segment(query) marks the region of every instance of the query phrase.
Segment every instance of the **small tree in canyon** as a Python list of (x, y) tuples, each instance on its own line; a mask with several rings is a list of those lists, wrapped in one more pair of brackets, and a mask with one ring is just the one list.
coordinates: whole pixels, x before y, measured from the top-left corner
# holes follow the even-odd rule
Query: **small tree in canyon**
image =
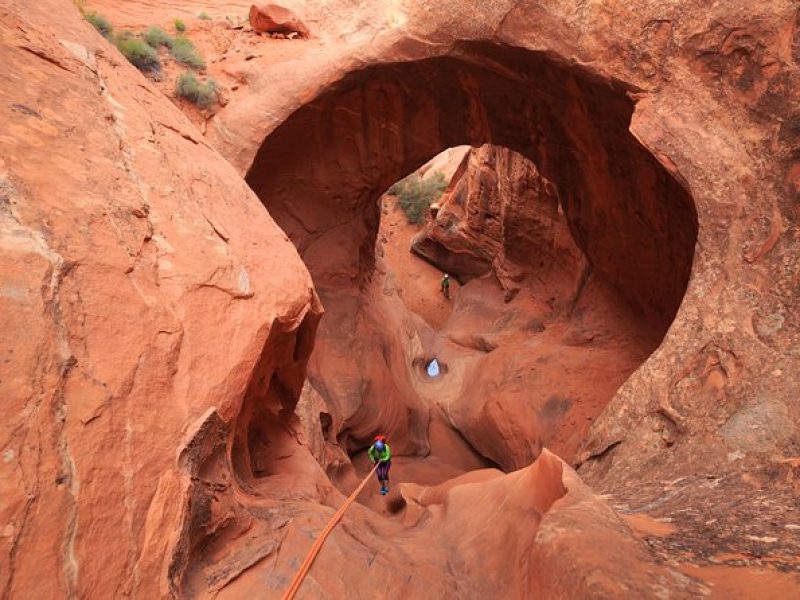
[(420, 177), (418, 173), (414, 173), (396, 183), (390, 188), (388, 193), (397, 197), (398, 202), (410, 223), (418, 225), (422, 223), (429, 208), (441, 195), (447, 186), (447, 182), (443, 174), (437, 171), (427, 178)]

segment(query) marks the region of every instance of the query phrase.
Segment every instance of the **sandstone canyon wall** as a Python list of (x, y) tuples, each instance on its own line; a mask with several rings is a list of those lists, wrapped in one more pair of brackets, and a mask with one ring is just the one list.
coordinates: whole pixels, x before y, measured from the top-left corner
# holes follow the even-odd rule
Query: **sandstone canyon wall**
[(0, 8), (2, 27), (0, 103), (3, 121), (0, 149), (0, 219), (2, 223), (2, 364), (0, 372), (3, 399), (0, 590), (3, 597), (162, 597), (172, 595), (196, 547), (211, 497), (224, 489), (245, 493), (230, 470), (212, 485), (204, 471), (214, 452), (230, 451), (235, 429), (247, 429), (252, 404), (260, 404), (279, 387), (299, 386), (319, 312), (309, 277), (294, 248), (234, 170), (203, 139), (194, 127), (78, 15), (71, 3), (50, 1), (37, 3), (13, 2)]
[(492, 269), (510, 298), (520, 290), (519, 284), (529, 271), (536, 270), (544, 280), (546, 271), (563, 271), (571, 274), (577, 280), (570, 282), (575, 289), (580, 279), (587, 278), (589, 265), (573, 240), (557, 194), (552, 185), (539, 174), (534, 164), (521, 155), (499, 147), (486, 145), (468, 152), (437, 206), (436, 216), (415, 238), (412, 244), (414, 252), (463, 281), (484, 275)]
[[(725, 3), (568, 1), (430, 2), (426, 0), (304, 3), (312, 37), (289, 54), (263, 52), (228, 58), (241, 88), (207, 123), (205, 136), (83, 20), (71, 2), (11, 0), (0, 7), (0, 199), (2, 460), (0, 593), (5, 597), (280, 597), (312, 541), (363, 473), (363, 448), (377, 429), (390, 432), (406, 477), (387, 500), (364, 498), (334, 532), (301, 591), (301, 597), (373, 598), (378, 581), (388, 597), (694, 597), (726, 589), (724, 581), (757, 568), (776, 597), (796, 596), (800, 396), (798, 103), (800, 48), (796, 2), (776, 0), (741, 8)], [(383, 191), (448, 146), (502, 145), (531, 161), (536, 170), (485, 150), (463, 177), (471, 199), (489, 199), (489, 215), (515, 208), (514, 228), (477, 245), (494, 248), (495, 272), (460, 288), (450, 319), (438, 332), (405, 308), (389, 269), (375, 252)], [(504, 164), (535, 193), (518, 206), (503, 205), (476, 191)], [(443, 457), (450, 460), (447, 480), (410, 480)], [(441, 381), (424, 380), (421, 365), (434, 355), (448, 368)], [(181, 0), (173, 8), (192, 14), (222, 3)], [(151, 4), (118, 9), (146, 24)], [(463, 233), (479, 214), (465, 210)]]
[[(709, 534), (701, 515), (688, 520), (682, 536), (697, 545), (693, 557), (742, 549), (756, 556), (795, 554), (789, 526), (796, 515), (790, 500), (796, 486), (797, 422), (797, 222), (795, 173), (797, 54), (796, 6), (780, 1), (744, 8), (687, 1), (677, 3), (533, 2), (499, 6), (421, 2), (404, 4), (407, 16), (360, 46), (357, 66), (339, 56), (313, 62), (318, 85), (287, 84), (281, 117), (273, 112), (258, 134), (240, 106), (230, 106), (211, 123), (210, 136), (243, 172), (299, 247), (313, 275), (315, 260), (303, 252), (321, 235), (341, 236), (340, 252), (367, 257), (375, 224), (370, 208), (373, 196), (443, 147), (465, 142), (502, 144), (533, 159), (543, 175), (556, 186), (575, 238), (591, 264), (640, 308), (666, 324), (678, 304), (691, 264), (691, 276), (682, 304), (662, 344), (622, 388), (585, 440), (580, 472), (597, 487), (620, 496), (620, 507), (655, 507), (667, 519), (683, 507), (720, 505), (719, 513), (737, 514)], [(260, 162), (289, 165), (267, 189), (259, 190)], [(760, 515), (765, 485), (781, 500), (763, 514), (782, 515), (772, 526)], [(354, 277), (370, 268), (349, 257), (333, 270)], [(322, 205), (331, 215), (312, 222), (303, 217), (307, 203)], [(292, 217), (280, 207), (280, 189), (307, 190), (293, 195)], [(376, 3), (368, 6), (373, 24), (397, 9)], [(289, 139), (303, 148), (302, 161), (292, 157)], [(697, 214), (697, 245), (692, 244), (693, 204)], [(721, 486), (715, 501), (709, 498), (709, 480)], [(760, 528), (770, 531), (767, 542), (755, 539)], [(330, 233), (324, 223), (342, 223)], [(676, 500), (661, 504), (664, 494)]]

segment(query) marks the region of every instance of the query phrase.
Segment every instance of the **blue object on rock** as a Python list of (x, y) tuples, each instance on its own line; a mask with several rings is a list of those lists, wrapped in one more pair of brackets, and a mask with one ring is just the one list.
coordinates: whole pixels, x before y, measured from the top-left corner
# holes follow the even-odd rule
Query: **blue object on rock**
[(439, 376), (440, 372), (438, 361), (434, 357), (427, 366), (426, 370), (429, 377), (434, 378)]

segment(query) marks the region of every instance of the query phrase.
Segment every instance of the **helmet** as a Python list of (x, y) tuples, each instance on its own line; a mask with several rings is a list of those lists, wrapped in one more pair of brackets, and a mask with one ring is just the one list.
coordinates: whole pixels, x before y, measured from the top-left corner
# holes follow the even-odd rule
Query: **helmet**
[(384, 449), (385, 445), (383, 441), (383, 440), (380, 439), (376, 441), (374, 445), (376, 450), (381, 451)]

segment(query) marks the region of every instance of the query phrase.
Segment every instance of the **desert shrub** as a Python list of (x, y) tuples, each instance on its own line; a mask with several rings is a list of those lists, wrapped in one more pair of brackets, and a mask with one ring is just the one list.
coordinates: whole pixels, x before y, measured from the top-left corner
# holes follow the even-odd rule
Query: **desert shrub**
[(148, 44), (142, 39), (134, 37), (128, 33), (124, 33), (116, 37), (115, 44), (119, 51), (135, 66), (142, 71), (147, 72), (158, 72), (160, 69), (160, 61), (156, 50)]
[(447, 185), (444, 175), (438, 172), (424, 180), (414, 173), (395, 184), (389, 189), (389, 193), (396, 196), (400, 207), (404, 211), (409, 222), (413, 224), (419, 224), (423, 222), (430, 205), (440, 197)]
[(208, 78), (205, 82), (201, 83), (193, 72), (187, 71), (180, 75), (176, 84), (176, 94), (180, 97), (186, 98), (197, 105), (202, 108), (207, 108), (216, 103), (218, 96), (218, 87), (216, 83), (212, 78)]
[(184, 22), (180, 19), (175, 18), (173, 22), (174, 27), (177, 32), (182, 33), (186, 31), (186, 26)]
[(190, 71), (188, 71), (181, 74), (178, 78), (176, 84), (176, 94), (178, 97), (182, 97), (194, 102), (196, 101), (200, 83), (195, 74)]
[(173, 38), (161, 28), (153, 26), (149, 28), (143, 36), (144, 41), (153, 48), (157, 49), (162, 46), (169, 48), (172, 48)]
[(191, 40), (184, 36), (176, 36), (172, 41), (171, 51), (174, 58), (178, 61), (192, 68), (199, 69), (205, 68), (205, 62), (201, 55), (199, 54)]
[(84, 13), (84, 15), (87, 21), (104, 37), (110, 40), (114, 29), (113, 28), (110, 22), (103, 16), (95, 12)]
[(199, 13), (198, 18), (198, 19), (203, 20), (211, 20), (211, 16), (207, 13), (203, 11), (204, 12)]

